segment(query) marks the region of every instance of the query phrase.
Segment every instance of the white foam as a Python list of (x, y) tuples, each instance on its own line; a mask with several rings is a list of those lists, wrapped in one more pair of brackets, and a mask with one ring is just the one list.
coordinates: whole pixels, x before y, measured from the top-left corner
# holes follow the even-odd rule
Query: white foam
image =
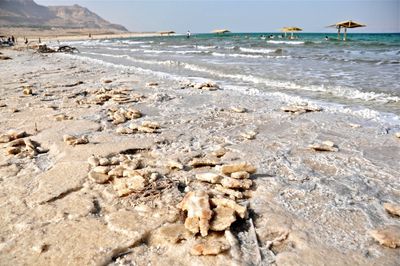
[(306, 42), (300, 41), (282, 41), (272, 40), (268, 40), (267, 43), (278, 44), (282, 44), (297, 45), (301, 45), (305, 43)]
[(115, 58), (123, 58), (133, 62), (140, 63), (148, 64), (153, 65), (179, 65), (179, 62), (171, 60), (162, 61), (160, 60), (147, 60), (135, 58), (131, 56), (127, 55), (118, 55), (108, 54), (98, 53), (86, 52), (82, 52), (82, 54), (86, 54), (91, 55), (108, 57)]
[[(332, 94), (333, 96), (345, 98), (350, 99), (357, 99), (367, 101), (374, 101), (383, 103), (396, 102), (400, 102), (400, 97), (390, 95), (385, 93), (365, 92), (352, 88), (336, 86), (312, 85), (303, 85), (297, 84), (293, 82), (287, 81), (281, 81), (268, 79), (251, 75), (235, 74), (230, 74), (221, 72), (216, 70), (212, 70), (202, 67), (191, 64), (185, 63), (181, 63), (184, 67), (191, 70), (211, 74), (223, 78), (230, 78), (235, 80), (239, 80), (256, 84), (263, 84), (269, 87), (284, 89), (299, 90), (321, 92)], [(222, 56), (222, 54), (218, 56)]]
[(208, 50), (218, 48), (215, 46), (207, 46), (197, 45), (196, 48), (200, 50)]
[(266, 54), (274, 53), (277, 51), (274, 49), (268, 49), (260, 48), (256, 49), (250, 48), (246, 48), (240, 47), (239, 49), (243, 52), (249, 53)]
[(125, 40), (121, 40), (123, 41), (118, 41), (118, 42), (126, 44), (145, 44), (148, 42), (143, 41), (139, 41)]
[(142, 51), (148, 54), (161, 54), (165, 53), (174, 54), (198, 54), (205, 53), (204, 51), (190, 50), (177, 51), (169, 50), (148, 50), (146, 49)]
[(224, 89), (235, 91), (245, 94), (253, 96), (264, 96), (270, 99), (277, 101), (284, 102), (288, 104), (306, 104), (310, 106), (317, 106), (322, 107), (325, 112), (345, 114), (360, 118), (367, 120), (383, 123), (390, 125), (398, 125), (400, 121), (400, 117), (394, 114), (390, 113), (379, 112), (368, 108), (358, 107), (350, 107), (342, 104), (325, 102), (314, 100), (304, 97), (298, 96), (294, 96), (286, 93), (280, 92), (263, 92), (258, 89), (225, 85)]
[[(224, 89), (231, 90), (235, 90), (245, 94), (257, 96), (258, 95), (262, 95), (288, 103), (307, 103), (312, 106), (319, 106), (323, 107), (325, 111), (333, 113), (342, 113), (378, 122), (381, 122), (392, 125), (398, 125), (400, 120), (399, 116), (389, 113), (384, 113), (366, 108), (349, 107), (341, 104), (324, 102), (309, 99), (304, 97), (296, 96), (281, 92), (262, 92), (258, 89), (252, 88), (243, 89), (243, 87), (224, 85)], [(77, 55), (65, 54), (58, 54), (57, 56), (62, 56), (80, 60), (84, 62), (90, 62), (108, 67), (116, 68), (134, 72), (135, 73), (156, 76), (160, 78), (178, 81), (183, 81), (188, 79), (186, 78), (159, 71), (155, 71), (134, 66), (129, 66), (107, 62), (102, 60)], [(250, 76), (240, 75), (222, 74), (226, 77), (238, 78), (249, 81), (260, 82), (263, 80)], [(193, 65), (189, 65), (185, 63), (180, 63), (185, 67), (197, 71), (210, 71), (201, 67)], [(114, 55), (114, 57), (130, 57), (125, 55)], [(205, 79), (199, 77), (198, 79)]]
[(254, 55), (238, 54), (225, 54), (214, 52), (210, 54), (214, 55), (212, 56), (223, 57), (233, 57), (250, 58), (263, 58), (263, 56), (259, 55)]
[(184, 48), (193, 47), (190, 45), (171, 45), (167, 47), (175, 48), (179, 49), (180, 48)]
[(159, 77), (160, 78), (178, 81), (182, 81), (182, 77), (178, 76), (172, 74), (159, 71), (154, 71), (149, 69), (145, 69), (140, 67), (133, 66), (129, 66), (108, 62), (98, 59), (96, 59), (88, 57), (83, 57), (78, 55), (68, 54), (58, 54), (58, 56), (63, 56), (72, 58), (80, 60), (86, 62), (90, 62), (98, 64), (107, 67), (111, 67), (134, 72), (134, 73), (150, 75)]

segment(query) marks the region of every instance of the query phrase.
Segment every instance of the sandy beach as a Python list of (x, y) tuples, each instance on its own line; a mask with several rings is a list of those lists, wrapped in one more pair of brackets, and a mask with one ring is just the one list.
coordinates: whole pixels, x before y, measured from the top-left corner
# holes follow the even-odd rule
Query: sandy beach
[(40, 38), (41, 42), (71, 41), (84, 40), (100, 40), (112, 38), (122, 38), (139, 37), (156, 36), (160, 33), (152, 32), (125, 32), (102, 29), (87, 29), (83, 28), (75, 29), (45, 29), (37, 28), (15, 27), (0, 27), (0, 32), (5, 36), (14, 36), (16, 40), (19, 45), (23, 45), (26, 37), (30, 43), (38, 43)]
[[(131, 69), (65, 54), (41, 54), (31, 50), (20, 52), (7, 47), (0, 52), (12, 59), (0, 61), (0, 177), (0, 265), (325, 265), (400, 265), (400, 187), (399, 172), (400, 137), (396, 137), (397, 131), (377, 121), (348, 114), (327, 112), (311, 103), (292, 104), (263, 96), (231, 90), (211, 81), (204, 83), (175, 81)], [(234, 164), (237, 170), (226, 170)]]

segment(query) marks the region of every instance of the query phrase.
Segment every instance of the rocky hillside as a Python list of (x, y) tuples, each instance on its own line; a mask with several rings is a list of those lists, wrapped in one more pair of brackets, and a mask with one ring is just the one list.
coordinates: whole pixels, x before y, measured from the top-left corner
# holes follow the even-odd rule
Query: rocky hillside
[(43, 27), (74, 28), (82, 28), (107, 29), (121, 31), (127, 31), (127, 29), (120, 25), (110, 23), (88, 9), (78, 5), (68, 6), (55, 6), (47, 7), (36, 4), (33, 0), (0, 0), (0, 26), (20, 26)]

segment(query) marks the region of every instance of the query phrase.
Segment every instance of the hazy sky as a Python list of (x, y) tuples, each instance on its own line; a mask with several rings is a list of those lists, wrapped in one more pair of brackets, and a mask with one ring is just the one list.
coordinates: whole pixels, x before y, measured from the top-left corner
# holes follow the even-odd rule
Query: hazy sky
[(212, 1), (190, 0), (178, 0), (173, 1), (163, 0), (35, 0), (38, 4), (49, 5), (67, 5), (78, 4), (88, 8), (111, 22), (121, 24), (133, 31), (149, 31), (172, 30), (179, 32), (185, 32), (189, 29), (193, 32), (208, 32), (217, 28), (227, 28), (235, 32), (266, 32), (275, 31), (284, 26), (296, 26), (304, 28), (304, 32), (333, 32), (336, 30), (324, 27), (339, 21), (350, 19), (367, 24), (367, 28), (352, 29), (351, 32), (400, 32), (400, 0), (338, 0), (334, 1), (330, 0), (283, 0), (279, 1), (263, 0), (258, 1), (234, 0), (216, 0)]

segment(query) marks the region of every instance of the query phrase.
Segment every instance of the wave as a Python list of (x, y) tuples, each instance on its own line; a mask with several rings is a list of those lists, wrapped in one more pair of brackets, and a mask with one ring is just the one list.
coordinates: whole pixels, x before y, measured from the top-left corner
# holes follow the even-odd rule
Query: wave
[(104, 47), (104, 49), (115, 51), (128, 51), (137, 50), (135, 49), (124, 48), (110, 47)]
[[(260, 49), (246, 48), (240, 47), (239, 50), (243, 52), (250, 53), (263, 54), (267, 54), (276, 53), (278, 49), (272, 49), (258, 48)], [(281, 50), (280, 51), (281, 53)]]
[(167, 47), (174, 48), (183, 48), (194, 47), (191, 45), (170, 45)]
[[(140, 59), (127, 55), (116, 55), (108, 54), (83, 52), (83, 54), (90, 54), (96, 56), (100, 56), (118, 58), (123, 58), (134, 62), (155, 65), (176, 65), (192, 71), (204, 73), (222, 78), (225, 78), (258, 84), (262, 84), (268, 87), (300, 91), (309, 91), (327, 94), (336, 97), (354, 100), (360, 100), (368, 102), (391, 103), (396, 102), (400, 102), (400, 97), (394, 96), (384, 93), (364, 91), (349, 87), (337, 86), (313, 85), (302, 85), (289, 81), (285, 81), (273, 80), (251, 75), (237, 74), (231, 74), (188, 63), (171, 60), (162, 61), (160, 60), (148, 60)], [(255, 55), (235, 54), (225, 54), (212, 52), (212, 56), (225, 57), (227, 56), (232, 57), (261, 58), (266, 56)]]
[(276, 44), (282, 44), (297, 45), (301, 45), (306, 43), (303, 41), (282, 41), (272, 40), (268, 40), (267, 43)]
[(360, 107), (349, 107), (345, 105), (337, 103), (321, 102), (323, 101), (315, 100), (300, 96), (292, 95), (282, 92), (272, 92), (260, 91), (259, 89), (242, 87), (238, 86), (230, 86), (228, 85), (223, 88), (229, 90), (253, 96), (265, 96), (269, 98), (280, 102), (284, 102), (288, 104), (307, 104), (310, 106), (315, 106), (322, 107), (326, 111), (332, 113), (339, 113), (346, 114), (365, 119), (373, 121), (380, 122), (388, 123), (391, 125), (398, 125), (399, 123), (400, 117), (396, 115), (391, 113), (379, 112), (368, 108)]
[[(246, 94), (255, 95), (263, 95), (283, 101), (287, 103), (303, 103), (307, 102), (310, 105), (317, 105), (322, 107), (327, 111), (333, 113), (344, 113), (370, 120), (381, 122), (389, 123), (393, 125), (397, 125), (400, 119), (398, 115), (380, 112), (362, 107), (350, 107), (336, 103), (323, 102), (315, 100), (311, 100), (307, 98), (299, 96), (295, 96), (282, 92), (271, 92), (261, 91), (255, 88), (247, 89), (243, 89), (243, 87), (225, 85), (223, 89), (232, 90), (236, 90)], [(150, 75), (165, 79), (173, 80), (181, 82), (188, 79), (185, 77), (159, 71), (155, 71), (135, 66), (129, 66), (107, 62), (102, 60), (79, 55), (63, 54), (59, 54), (55, 56), (63, 56), (73, 58), (87, 62), (89, 61), (95, 63), (108, 67), (112, 67), (140, 74)], [(245, 80), (259, 83), (262, 82), (277, 85), (276, 81), (272, 81), (251, 76), (229, 74), (225, 74), (217, 72), (212, 72), (218, 76), (231, 77), (231, 78)], [(196, 71), (205, 71), (209, 72), (209, 70), (195, 65), (191, 65), (184, 63), (180, 63), (178, 64)], [(376, 94), (372, 93), (374, 100), (377, 97), (388, 97), (384, 94)], [(126, 57), (126, 55), (115, 55), (112, 57)], [(286, 82), (281, 82), (281, 85), (290, 85)], [(399, 98), (395, 97), (398, 102)], [(358, 92), (362, 94), (365, 92)], [(171, 62), (174, 64), (177, 62)]]
[(183, 81), (182, 77), (168, 73), (159, 71), (156, 71), (139, 67), (135, 66), (130, 66), (119, 64), (104, 61), (104, 60), (97, 59), (84, 56), (75, 55), (69, 54), (60, 54), (57, 56), (63, 56), (73, 58), (87, 62), (89, 61), (94, 63), (108, 67), (112, 67), (124, 70), (131, 71), (135, 73), (156, 76), (160, 78), (178, 81)]
[(211, 55), (218, 57), (233, 57), (250, 58), (263, 58), (263, 56), (259, 55), (255, 55), (239, 54), (225, 54), (214, 52), (212, 52)]
[(161, 54), (165, 53), (174, 54), (204, 54), (208, 53), (206, 51), (188, 50), (179, 51), (165, 50), (146, 50), (146, 49), (142, 52), (149, 54)]
[(159, 60), (148, 60), (135, 58), (131, 56), (127, 55), (118, 55), (108, 54), (98, 53), (86, 52), (82, 52), (82, 54), (86, 54), (90, 55), (107, 57), (116, 58), (122, 58), (136, 63), (140, 63), (152, 65), (178, 65), (180, 64), (178, 61), (168, 60), (163, 61)]
[(200, 50), (208, 50), (217, 48), (217, 46), (210, 46), (196, 45), (196, 48)]
[(235, 74), (230, 74), (208, 69), (203, 67), (191, 64), (185, 63), (181, 64), (187, 69), (195, 71), (210, 74), (222, 78), (228, 78), (256, 84), (262, 84), (268, 87), (278, 88), (283, 89), (298, 90), (318, 92), (322, 92), (328, 94), (330, 94), (336, 97), (340, 97), (353, 100), (373, 101), (377, 102), (384, 103), (400, 102), (400, 97), (389, 95), (391, 94), (372, 92), (367, 92), (348, 87), (316, 85), (302, 85), (289, 81), (281, 81), (262, 78), (251, 75)]

